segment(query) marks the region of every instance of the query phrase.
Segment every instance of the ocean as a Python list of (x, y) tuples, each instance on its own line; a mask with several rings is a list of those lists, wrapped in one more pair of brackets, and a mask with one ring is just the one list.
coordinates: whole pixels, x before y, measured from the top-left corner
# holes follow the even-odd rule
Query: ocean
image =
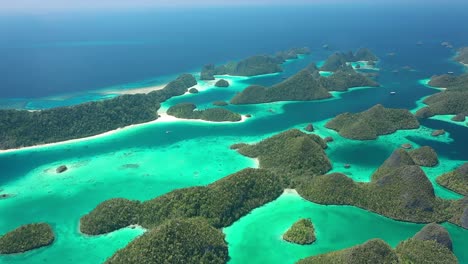
[[(291, 128), (301, 128), (313, 122), (317, 134), (336, 138), (327, 152), (333, 164), (333, 172), (344, 172), (356, 181), (367, 182), (375, 169), (400, 145), (408, 142), (416, 146), (430, 145), (438, 152), (441, 164), (434, 168), (424, 169), (434, 186), (436, 195), (445, 199), (458, 199), (462, 197), (436, 184), (436, 177), (468, 161), (467, 126), (434, 119), (424, 120), (419, 130), (402, 131), (365, 142), (348, 140), (325, 128), (324, 122), (343, 112), (360, 112), (378, 103), (388, 107), (416, 110), (419, 106), (421, 98), (438, 92), (420, 83), (423, 79), (450, 71), (458, 74), (467, 70), (451, 60), (457, 50), (441, 47), (440, 42), (449, 41), (456, 47), (468, 46), (468, 16), (460, 5), (354, 5), (301, 7), (227, 8), (170, 9), (117, 12), (74, 12), (33, 15), (0, 15), (0, 64), (0, 108), (42, 109), (110, 98), (117, 95), (104, 91), (130, 89), (166, 83), (182, 72), (196, 73), (206, 63), (219, 64), (257, 54), (268, 54), (294, 47), (309, 46), (313, 53), (285, 64), (283, 73), (247, 78), (227, 77), (234, 84), (228, 89), (209, 89), (198, 94), (174, 98), (164, 103), (163, 108), (182, 102), (192, 102), (203, 108), (218, 100), (228, 100), (250, 84), (272, 85), (306, 67), (309, 63), (324, 61), (332, 52), (368, 47), (380, 57), (378, 81), (383, 87), (358, 89), (336, 94), (334, 99), (310, 102), (280, 102), (260, 105), (228, 106), (230, 110), (254, 116), (243, 123), (221, 124), (186, 121), (148, 124), (120, 130), (110, 135), (76, 142), (0, 153), (0, 189), (15, 196), (0, 201), (0, 234), (27, 223), (44, 221), (51, 224), (57, 236), (56, 242), (51, 246), (20, 255), (0, 256), (0, 263), (100, 263), (145, 231), (127, 228), (103, 236), (93, 237), (84, 236), (78, 231), (79, 218), (107, 199), (118, 197), (147, 200), (180, 188), (208, 184), (244, 168), (257, 166), (255, 162), (229, 149), (230, 145), (241, 142), (253, 143)], [(392, 220), (355, 207), (318, 205), (304, 200), (297, 195), (286, 193), (276, 200), (257, 209), (224, 230), (232, 263), (293, 263), (301, 258), (353, 246), (373, 238), (382, 238), (392, 246), (418, 232), (423, 225)], [(317, 242), (309, 246), (292, 245), (281, 240), (281, 234), (300, 217), (311, 217), (317, 231)], [(468, 231), (451, 224), (445, 224), (454, 242), (454, 252), (461, 263), (468, 263)], [(53, 170), (63, 163), (69, 165), (70, 170), (58, 176)], [(444, 129), (449, 133), (439, 138), (430, 137), (432, 129)], [(344, 164), (352, 164), (351, 170), (343, 171)], [(322, 49), (323, 44), (330, 45), (330, 50)]]

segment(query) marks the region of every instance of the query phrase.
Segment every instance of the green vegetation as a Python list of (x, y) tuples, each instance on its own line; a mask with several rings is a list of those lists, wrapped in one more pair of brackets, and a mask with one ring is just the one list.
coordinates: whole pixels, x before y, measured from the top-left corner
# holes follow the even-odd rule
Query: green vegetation
[(169, 221), (154, 229), (149, 231), (129, 244), (128, 246), (120, 250), (105, 262), (109, 264), (117, 264), (164, 263), (219, 263), (219, 264), (228, 262), (228, 249), (222, 232), (208, 224), (204, 219), (176, 219)]
[(272, 86), (268, 88), (263, 86), (255, 85), (251, 85), (231, 99), (231, 104), (254, 104), (281, 101), (306, 101), (322, 99), (331, 97), (330, 91), (344, 91), (354, 87), (375, 87), (380, 85), (365, 75), (356, 72), (351, 66), (342, 66), (332, 75), (328, 77), (324, 77), (320, 76), (315, 64), (311, 64), (303, 70), (280, 83)]
[(298, 264), (351, 264), (393, 264), (398, 263), (398, 257), (390, 246), (382, 240), (378, 239), (373, 239), (361, 245), (342, 250), (307, 258), (299, 261)]
[(420, 148), (415, 150), (410, 151), (409, 153), (416, 165), (427, 167), (432, 167), (436, 166), (440, 163), (439, 162), (437, 154), (434, 149), (428, 146), (424, 146)]
[(364, 61), (377, 61), (378, 57), (372, 53), (369, 49), (365, 48), (359, 49), (354, 55), (351, 51), (346, 53), (339, 52), (335, 53), (328, 57), (324, 64), (319, 70), (326, 71), (335, 71), (343, 67), (347, 66), (347, 63), (351, 62)]
[(216, 88), (217, 87), (229, 87), (229, 82), (223, 79), (220, 80), (215, 83)]
[(226, 121), (235, 122), (240, 121), (242, 118), (240, 114), (231, 111), (223, 108), (210, 108), (203, 110), (195, 110), (197, 105), (190, 103), (180, 103), (171, 107), (167, 110), (167, 114), (174, 116), (178, 118), (191, 119), (199, 119), (207, 121), (218, 122), (222, 122)]
[(168, 84), (164, 89), (154, 91), (148, 94), (123, 95), (112, 99), (95, 102), (91, 102), (69, 107), (63, 107), (33, 112), (13, 110), (0, 110), (0, 149), (8, 149), (62, 141), (91, 136), (130, 125), (147, 122), (157, 119), (157, 112), (160, 107), (160, 103), (172, 97), (184, 94), (187, 89), (197, 84), (193, 75), (185, 74)]
[(445, 228), (437, 224), (433, 223), (427, 225), (416, 234), (415, 234), (414, 238), (419, 240), (428, 241), (435, 241), (440, 244), (446, 247), (450, 250), (452, 250), (452, 241), (448, 232)]
[(312, 244), (316, 239), (315, 235), (315, 231), (311, 220), (309, 219), (300, 219), (291, 226), (283, 236), (283, 239), (289, 242), (298, 244), (303, 245), (308, 244)]
[(321, 175), (327, 172), (331, 169), (331, 164), (324, 151), (326, 144), (320, 137), (313, 134), (307, 134), (296, 129), (292, 129), (264, 140), (254, 145), (242, 145), (238, 146), (238, 152), (245, 156), (253, 158), (258, 158), (261, 168), (268, 169), (286, 178), (288, 182), (297, 177), (308, 177), (317, 175)]
[[(330, 263), (337, 264), (373, 264), (377, 263), (386, 264), (401, 264), (418, 263), (437, 264), (441, 263), (446, 264), (457, 264), (458, 261), (456, 257), (446, 245), (447, 239), (451, 241), (448, 232), (442, 227), (434, 224), (430, 224), (422, 229), (420, 232), (413, 237), (400, 243), (394, 251), (385, 241), (378, 239), (372, 239), (363, 244), (346, 249), (312, 257), (307, 258), (299, 261), (298, 264), (326, 264)], [(440, 241), (437, 239), (441, 236), (445, 237)]]
[(52, 244), (55, 238), (52, 228), (48, 224), (44, 223), (39, 223), (35, 224), (30, 224), (22, 226), (0, 237), (0, 254), (8, 254), (21, 253), (42, 247), (47, 246)]
[(423, 101), (428, 106), (419, 110), (415, 115), (419, 118), (427, 118), (436, 115), (458, 115), (458, 119), (462, 120), (466, 116), (468, 115), (468, 97), (468, 72), (459, 76), (447, 75), (433, 76), (428, 84), (435, 87), (446, 88), (444, 91), (430, 96)]
[(456, 55), (455, 60), (459, 62), (464, 64), (468, 64), (468, 47), (464, 47), (460, 49), (459, 50), (457, 56)]
[(404, 241), (398, 245), (395, 251), (399, 258), (401, 263), (410, 263), (445, 264), (458, 264), (458, 261), (455, 255), (446, 247), (440, 244), (435, 241), (427, 241), (415, 239), (411, 239)]
[(327, 128), (338, 131), (340, 135), (346, 138), (360, 140), (370, 140), (375, 139), (380, 135), (384, 135), (393, 133), (398, 130), (403, 129), (415, 129), (419, 127), (419, 122), (407, 109), (395, 109), (385, 108), (380, 104), (360, 113), (345, 113), (337, 116), (326, 124)]
[(326, 88), (321, 85), (311, 74), (308, 70), (304, 70), (278, 84), (268, 88), (262, 86), (254, 85), (248, 87), (243, 91), (230, 100), (232, 104), (254, 104), (281, 101), (304, 101), (329, 98), (331, 97), (331, 95)]
[(465, 197), (459, 200), (453, 201), (450, 206), (447, 210), (448, 214), (452, 216), (451, 217), (448, 221), (452, 223), (467, 229), (468, 229), (468, 197), (465, 196)]
[(198, 89), (194, 88), (190, 88), (188, 92), (192, 94), (196, 94), (199, 93)]
[(377, 87), (380, 85), (370, 78), (362, 74), (357, 72), (350, 66), (344, 66), (337, 69), (334, 74), (328, 77), (324, 77), (320, 76), (318, 80), (323, 87), (330, 91), (346, 91), (350, 88), (357, 87)]
[(281, 64), (290, 59), (297, 59), (299, 54), (309, 54), (310, 50), (307, 48), (294, 48), (286, 51), (279, 52), (274, 56), (262, 55), (258, 55), (247, 58), (238, 62), (230, 62), (224, 65), (218, 66), (211, 64), (206, 65), (202, 68), (201, 75), (201, 80), (215, 80), (214, 75), (222, 75), (245, 76), (253, 76), (265, 74), (282, 72)]
[(440, 176), (436, 179), (437, 183), (455, 192), (468, 196), (468, 163), (466, 163), (457, 169), (451, 172), (446, 173)]
[(416, 165), (409, 154), (404, 149), (397, 149), (372, 176), (370, 183), (361, 183), (355, 182), (350, 178), (343, 174), (337, 173), (322, 176), (318, 176), (298, 184), (297, 191), (305, 199), (322, 204), (351, 205), (363, 208), (394, 219), (412, 222), (436, 222), (447, 221), (451, 214), (446, 209), (450, 206), (450, 202), (436, 197), (434, 193), (433, 186), (419, 166)]
[[(258, 169), (245, 169), (220, 180), (205, 187), (194, 187), (176, 190), (154, 199), (140, 203), (121, 199), (104, 202), (88, 214), (82, 217), (80, 228), (82, 233), (93, 235), (108, 233), (128, 225), (137, 224), (149, 229), (157, 227), (167, 220), (183, 218), (204, 217), (214, 226), (218, 228), (228, 226), (252, 210), (279, 197), (283, 191), (284, 184), (279, 177), (266, 170)], [(133, 208), (127, 208), (133, 204)]]
[(80, 228), (81, 232), (90, 235), (97, 235), (107, 233), (138, 223), (138, 214), (140, 210), (140, 202), (119, 198), (108, 200), (100, 204), (91, 212), (80, 219)]

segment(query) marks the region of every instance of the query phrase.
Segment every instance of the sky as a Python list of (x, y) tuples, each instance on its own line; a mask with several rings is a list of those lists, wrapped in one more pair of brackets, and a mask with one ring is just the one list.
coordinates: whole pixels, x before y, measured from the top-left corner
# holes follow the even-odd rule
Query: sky
[[(336, 3), (370, 3), (374, 4), (417, 3), (436, 3), (442, 1), (436, 0), (0, 0), (0, 13), (10, 13), (21, 12), (42, 11), (65, 10), (107, 9), (124, 9), (133, 8), (133, 9), (153, 7), (194, 7), (217, 6), (238, 6), (261, 5), (294, 5)], [(445, 0), (444, 3), (457, 2), (461, 3), (467, 0)]]

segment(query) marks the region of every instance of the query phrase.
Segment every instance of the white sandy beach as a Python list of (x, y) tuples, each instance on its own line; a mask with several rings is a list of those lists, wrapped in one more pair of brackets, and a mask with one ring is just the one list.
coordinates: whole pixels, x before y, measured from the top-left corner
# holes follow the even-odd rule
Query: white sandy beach
[(133, 89), (117, 90), (111, 90), (103, 91), (102, 94), (116, 94), (121, 95), (128, 94), (126, 95), (143, 94), (147, 94), (153, 91), (160, 90), (164, 88), (167, 84), (163, 84), (161, 85), (153, 86), (138, 88)]
[[(164, 112), (160, 112), (162, 113), (158, 113), (159, 117), (158, 119), (149, 122), (138, 124), (131, 125), (106, 132), (96, 135), (88, 137), (74, 139), (63, 141), (32, 146), (2, 150), (0, 150), (0, 154), (13, 152), (21, 150), (29, 150), (38, 148), (56, 146), (64, 144), (81, 142), (96, 139), (115, 134), (121, 131), (153, 124), (156, 123), (186, 122), (204, 123), (219, 124), (235, 124), (245, 122), (248, 118), (244, 115), (241, 116), (241, 120), (237, 122), (232, 122), (228, 121), (222, 122), (215, 122), (202, 120), (192, 119), (182, 119), (174, 117), (169, 115)], [(170, 133), (170, 131), (167, 132)]]

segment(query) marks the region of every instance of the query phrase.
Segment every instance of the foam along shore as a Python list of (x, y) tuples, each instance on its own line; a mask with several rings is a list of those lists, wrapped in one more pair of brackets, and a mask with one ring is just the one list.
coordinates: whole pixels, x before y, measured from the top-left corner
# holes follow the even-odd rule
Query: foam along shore
[(429, 83), (431, 79), (429, 78), (427, 79), (423, 79), (418, 81), (418, 83), (428, 88), (434, 89), (436, 90), (443, 91), (447, 89), (445, 88), (436, 87), (429, 85)]
[[(215, 122), (202, 120), (192, 119), (180, 119), (166, 114), (165, 111), (163, 111), (157, 115), (159, 115), (158, 119), (148, 122), (144, 123), (131, 125), (113, 130), (100, 134), (93, 136), (82, 138), (73, 139), (64, 141), (45, 144), (41, 144), (33, 146), (3, 150), (0, 150), (0, 154), (9, 153), (24, 150), (29, 150), (42, 148), (46, 147), (50, 147), (79, 142), (87, 141), (108, 136), (113, 135), (120, 132), (125, 131), (139, 127), (141, 127), (158, 123), (184, 122), (198, 123), (221, 124), (235, 124), (244, 122), (248, 119), (245, 115), (241, 115), (241, 120), (237, 122), (228, 122), (230, 121), (222, 122)], [(167, 132), (170, 133), (170, 131)]]

